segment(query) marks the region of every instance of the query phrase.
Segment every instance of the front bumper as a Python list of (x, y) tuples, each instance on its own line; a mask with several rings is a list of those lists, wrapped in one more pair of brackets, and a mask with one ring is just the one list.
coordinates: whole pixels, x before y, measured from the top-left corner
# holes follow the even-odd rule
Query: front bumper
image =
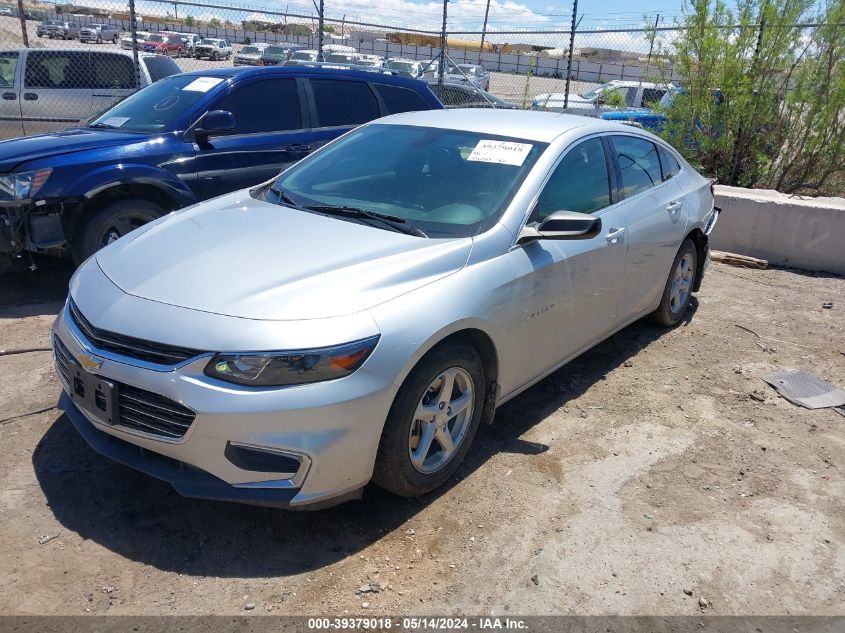
[[(202, 355), (174, 367), (155, 366), (96, 349), (72, 320), (66, 306), (54, 323), (53, 334), (77, 361), (88, 353), (103, 362), (94, 374), (118, 385), (125, 385), (163, 396), (197, 413), (194, 420), (181, 438), (167, 438), (124, 426), (119, 419), (109, 423), (99, 412), (86, 409), (68, 396), (72, 387), (58, 371), (65, 391), (61, 403), (74, 425), (95, 450), (115, 460), (171, 483), (182, 495), (287, 507), (324, 506), (354, 497), (370, 480), (380, 435), (397, 387), (366, 370), (366, 365), (348, 377), (322, 383), (270, 389), (249, 389), (205, 377), (203, 370), (211, 354)], [(300, 465), (296, 472), (269, 472), (265, 469), (252, 470), (230, 455), (231, 445), (297, 457)], [(124, 295), (129, 302), (140, 300)]]

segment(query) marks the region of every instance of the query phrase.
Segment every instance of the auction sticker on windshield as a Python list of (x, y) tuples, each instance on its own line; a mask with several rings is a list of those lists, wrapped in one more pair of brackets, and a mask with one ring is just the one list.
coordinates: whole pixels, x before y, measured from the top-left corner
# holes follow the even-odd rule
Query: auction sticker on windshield
[(532, 144), (482, 139), (478, 143), (467, 158), (468, 161), (473, 161), (521, 166), (532, 148)]
[(206, 92), (223, 81), (223, 78), (207, 77), (200, 77), (188, 84), (182, 89), (183, 91)]

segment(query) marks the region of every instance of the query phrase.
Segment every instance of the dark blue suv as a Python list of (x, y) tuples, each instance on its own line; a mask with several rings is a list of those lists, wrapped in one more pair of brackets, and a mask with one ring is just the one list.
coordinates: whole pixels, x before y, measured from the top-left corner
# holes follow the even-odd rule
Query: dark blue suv
[(80, 128), (0, 142), (0, 259), (32, 252), (71, 252), (77, 262), (138, 226), (168, 212), (225, 193), (260, 183), (357, 125), (385, 115), (414, 110), (443, 108), (426, 83), (386, 72), (371, 72), (337, 68), (282, 67), (238, 67), (179, 74), (162, 80), (134, 94)]

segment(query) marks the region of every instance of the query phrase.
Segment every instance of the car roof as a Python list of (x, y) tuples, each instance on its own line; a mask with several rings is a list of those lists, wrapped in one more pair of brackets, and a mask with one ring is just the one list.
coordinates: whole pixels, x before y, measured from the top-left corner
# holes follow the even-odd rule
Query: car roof
[(406, 85), (425, 84), (425, 82), (402, 75), (378, 72), (383, 69), (369, 70), (360, 70), (339, 66), (317, 66), (296, 65), (292, 66), (240, 66), (211, 68), (183, 73), (184, 75), (210, 77), (233, 78), (243, 78), (255, 76), (275, 75), (294, 76), (317, 75), (352, 77), (372, 82), (391, 82), (402, 83)]
[[(378, 120), (378, 123), (462, 130), (484, 134), (506, 136), (545, 143), (550, 143), (563, 134), (575, 129), (582, 128), (583, 133), (616, 132), (631, 132), (635, 129), (627, 125), (595, 118), (569, 114), (524, 110), (488, 109), (458, 109), (451, 109), (410, 112), (388, 116)], [(646, 132), (643, 136), (652, 136)]]

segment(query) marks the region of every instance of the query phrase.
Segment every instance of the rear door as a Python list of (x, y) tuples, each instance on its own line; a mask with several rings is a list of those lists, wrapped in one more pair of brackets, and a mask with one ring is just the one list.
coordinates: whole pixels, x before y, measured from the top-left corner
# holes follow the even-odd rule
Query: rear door
[(657, 144), (644, 137), (618, 134), (610, 136), (619, 175), (621, 206), (625, 210), (628, 227), (628, 257), (625, 289), (621, 311), (624, 319), (632, 318), (656, 303), (664, 286), (675, 256), (685, 235), (688, 214), (675, 178), (681, 167), (672, 168), (667, 164), (667, 172), (664, 180)]
[(309, 78), (308, 83), (308, 96), (312, 111), (315, 143), (319, 147), (359, 125), (378, 118), (381, 114), (378, 101), (372, 89), (366, 82), (354, 79), (336, 78)]
[(20, 95), (20, 53), (13, 51), (0, 52), (0, 98), (0, 138), (12, 138), (22, 136), (24, 132), (21, 116)]
[(135, 91), (135, 76), (133, 60), (129, 56), (120, 54), (95, 52), (91, 54), (92, 64), (92, 114), (102, 112)]
[(197, 145), (197, 196), (202, 200), (258, 184), (275, 176), (285, 167), (299, 160), (313, 150), (315, 145), (314, 133), (309, 129), (307, 109), (300, 81), (294, 78), (280, 77), (235, 83), (229, 92), (210, 105), (209, 110), (228, 110), (234, 115), (236, 128), (228, 134), (211, 137), (207, 144)]
[(24, 133), (30, 135), (65, 129), (74, 126), (91, 113), (93, 100), (92, 95), (92, 78), (91, 55), (86, 51), (62, 50), (33, 50), (27, 51), (22, 96), (20, 100)]

